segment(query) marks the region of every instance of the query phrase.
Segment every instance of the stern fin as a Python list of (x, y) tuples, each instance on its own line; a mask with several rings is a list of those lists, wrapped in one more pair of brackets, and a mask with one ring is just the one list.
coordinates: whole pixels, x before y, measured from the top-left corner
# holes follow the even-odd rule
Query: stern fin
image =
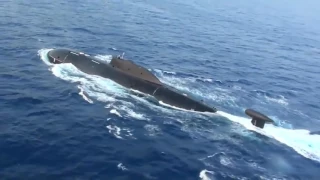
[(245, 113), (252, 118), (251, 122), (253, 125), (262, 129), (264, 128), (265, 123), (274, 123), (274, 121), (265, 115), (261, 113), (251, 109), (247, 109), (246, 108)]

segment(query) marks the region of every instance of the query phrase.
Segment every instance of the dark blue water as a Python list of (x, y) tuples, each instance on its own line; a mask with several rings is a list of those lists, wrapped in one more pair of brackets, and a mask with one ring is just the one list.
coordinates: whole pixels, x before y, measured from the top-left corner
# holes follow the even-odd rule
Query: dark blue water
[[(320, 135), (310, 135), (309, 131), (320, 130), (320, 26), (319, 1), (261, 1), (179, 0), (175, 1), (163, 0), (116, 1), (112, 0), (74, 1), (44, 1), (0, 0), (0, 179), (191, 179), (320, 179)], [(218, 114), (200, 114), (178, 110), (153, 103), (150, 99), (135, 97), (130, 91), (106, 79), (84, 74), (71, 65), (47, 65), (45, 56), (50, 48), (69, 48), (81, 51), (108, 61), (110, 56), (125, 53), (125, 57), (147, 67), (163, 81), (218, 108)], [(264, 112), (276, 121), (277, 126), (267, 125), (264, 130), (255, 129), (243, 112), (248, 107)]]

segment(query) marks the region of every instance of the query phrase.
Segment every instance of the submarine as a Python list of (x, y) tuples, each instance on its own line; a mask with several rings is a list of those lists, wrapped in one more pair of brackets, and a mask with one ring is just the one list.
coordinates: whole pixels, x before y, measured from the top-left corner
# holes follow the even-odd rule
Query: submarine
[[(145, 68), (134, 63), (133, 61), (124, 59), (123, 56), (113, 56), (110, 62), (104, 61), (84, 53), (67, 49), (53, 49), (48, 52), (47, 56), (50, 63), (55, 64), (70, 63), (83, 72), (92, 75), (97, 75), (111, 80), (127, 88), (139, 91), (152, 96), (163, 103), (176, 107), (197, 112), (205, 112), (216, 113), (218, 109), (208, 105), (203, 102), (189, 96), (166, 84), (161, 82), (157, 77)], [(265, 123), (274, 123), (274, 121), (261, 113), (251, 109), (246, 109), (245, 113), (252, 118), (251, 122), (255, 127), (263, 128)]]

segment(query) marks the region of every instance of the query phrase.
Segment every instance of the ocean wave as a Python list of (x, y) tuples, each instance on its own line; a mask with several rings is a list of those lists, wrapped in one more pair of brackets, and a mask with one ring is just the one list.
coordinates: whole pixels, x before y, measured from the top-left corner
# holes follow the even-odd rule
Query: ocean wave
[(22, 101), (25, 104), (35, 105), (38, 104), (42, 104), (43, 102), (42, 100), (34, 97), (19, 97), (11, 100), (12, 103), (17, 105), (21, 104)]
[(246, 85), (249, 86), (254, 84), (254, 83), (246, 79), (238, 79), (234, 80), (226, 80), (224, 81), (225, 83), (234, 84)]

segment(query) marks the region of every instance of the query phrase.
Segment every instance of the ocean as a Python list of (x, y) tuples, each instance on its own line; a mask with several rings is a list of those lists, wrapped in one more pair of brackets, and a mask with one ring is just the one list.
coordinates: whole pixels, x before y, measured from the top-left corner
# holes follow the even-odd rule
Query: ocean
[[(100, 179), (125, 180), (163, 179), (186, 180), (248, 179), (320, 179), (320, 135), (312, 135), (308, 132), (320, 131), (320, 25), (319, 2), (315, 0), (305, 1), (291, 0), (271, 1), (253, 0), (232, 1), (212, 0), (127, 0), (40, 1), (0, 0), (0, 179), (69, 179), (75, 180)], [(105, 61), (110, 61), (112, 55), (124, 54), (125, 58), (145, 67), (157, 76), (161, 81), (197, 98), (218, 109), (218, 113), (198, 113), (180, 110), (157, 103), (147, 97), (136, 97), (132, 92), (109, 79), (83, 73), (70, 64), (51, 65), (45, 55), (52, 48), (66, 48), (84, 52)], [(267, 124), (264, 129), (254, 127), (244, 112), (248, 107), (257, 110), (275, 120), (275, 124)]]

